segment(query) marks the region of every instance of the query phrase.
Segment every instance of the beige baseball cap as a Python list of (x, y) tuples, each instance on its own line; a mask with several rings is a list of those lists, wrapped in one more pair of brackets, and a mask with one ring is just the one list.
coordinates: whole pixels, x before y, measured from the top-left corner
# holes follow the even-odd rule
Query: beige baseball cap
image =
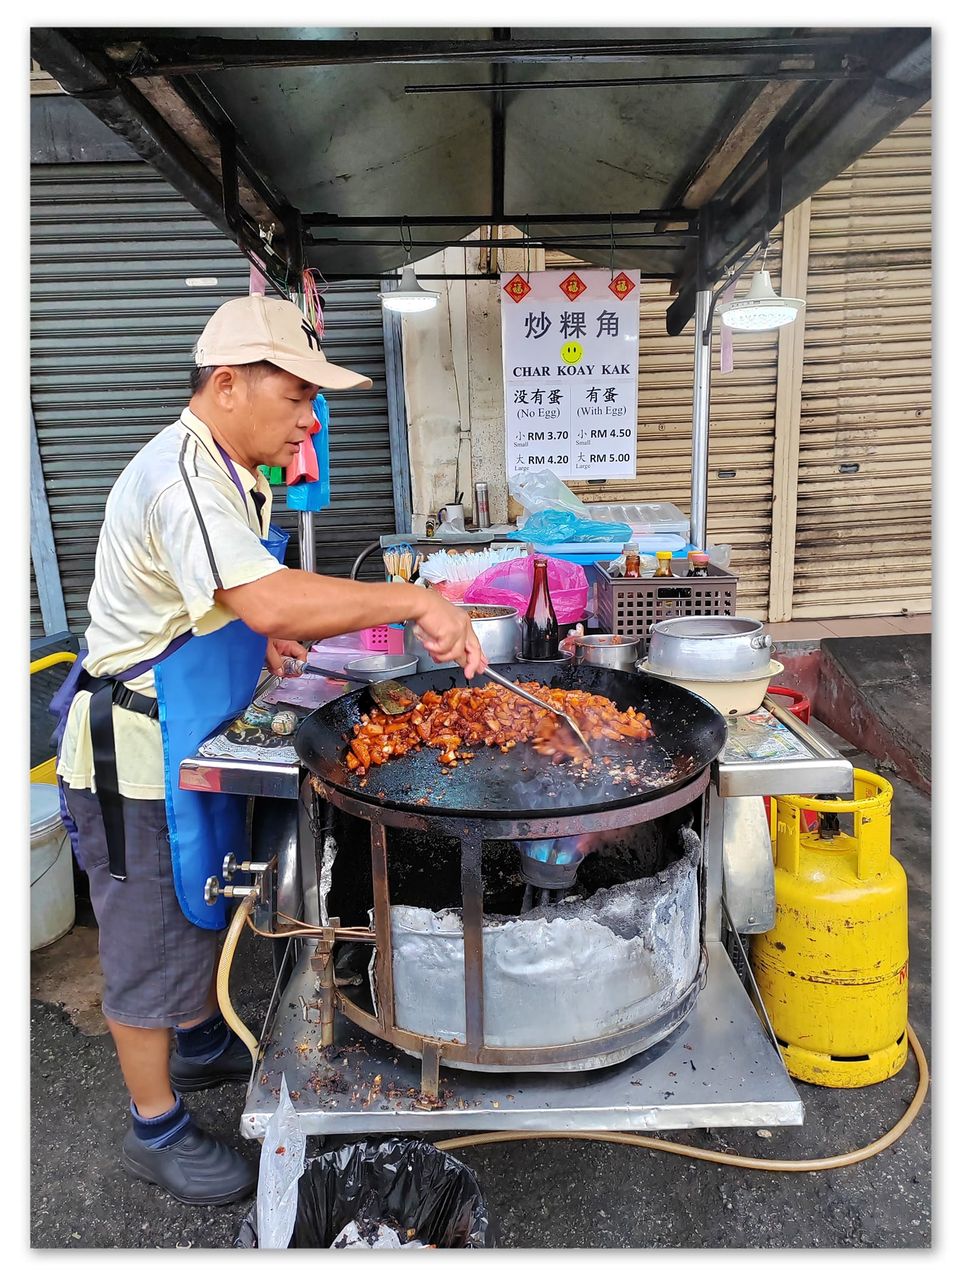
[(261, 295), (250, 295), (233, 299), (221, 305), (207, 323), (196, 345), (195, 358), (197, 366), (242, 365), (265, 360), (317, 387), (338, 390), (373, 387), (371, 378), (331, 363), (324, 354), (316, 331), (294, 303)]

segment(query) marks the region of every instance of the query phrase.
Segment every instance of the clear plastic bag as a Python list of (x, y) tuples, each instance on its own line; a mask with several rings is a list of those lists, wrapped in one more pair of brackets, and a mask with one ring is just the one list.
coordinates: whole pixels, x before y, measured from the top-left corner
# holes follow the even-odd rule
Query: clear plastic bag
[[(516, 608), (524, 614), (533, 588), (534, 557), (524, 556), (492, 566), (471, 583), (463, 597), (464, 603), (503, 605)], [(583, 567), (563, 560), (547, 557), (549, 591), (558, 623), (565, 624), (575, 623), (585, 617), (588, 591), (588, 583)]]
[(260, 1159), (256, 1212), (259, 1247), (263, 1249), (284, 1249), (288, 1246), (297, 1217), (299, 1180), (304, 1170), (306, 1139), (298, 1114), (290, 1098), (284, 1074), (281, 1079), (279, 1104), (266, 1127)]
[(606, 523), (580, 516), (570, 511), (546, 510), (532, 514), (523, 526), (507, 535), (512, 540), (528, 542), (536, 546), (588, 543), (608, 543), (621, 544), (631, 539), (632, 531), (629, 525), (617, 523)]
[(567, 510), (588, 519), (589, 512), (586, 506), (549, 468), (539, 471), (514, 475), (509, 479), (508, 488), (510, 495), (528, 511), (532, 513), (550, 510)]

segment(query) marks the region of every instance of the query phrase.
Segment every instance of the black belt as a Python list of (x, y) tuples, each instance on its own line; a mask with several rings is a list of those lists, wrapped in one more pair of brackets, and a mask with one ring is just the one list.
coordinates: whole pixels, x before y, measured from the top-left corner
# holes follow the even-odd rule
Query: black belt
[(117, 880), (126, 880), (125, 841), (122, 800), (118, 784), (113, 712), (114, 705), (157, 719), (159, 715), (157, 698), (150, 698), (130, 690), (114, 679), (93, 677), (83, 670), (78, 688), (92, 692), (90, 703), (90, 726), (97, 796), (100, 804), (104, 825), (110, 874)]

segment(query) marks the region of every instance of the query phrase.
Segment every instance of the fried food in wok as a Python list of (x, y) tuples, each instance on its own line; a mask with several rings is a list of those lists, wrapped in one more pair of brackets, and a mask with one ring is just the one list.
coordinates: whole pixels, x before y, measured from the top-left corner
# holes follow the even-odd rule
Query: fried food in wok
[[(581, 764), (588, 754), (561, 721), (511, 692), (491, 683), (480, 687), (454, 688), (441, 693), (427, 691), (410, 711), (390, 718), (377, 709), (362, 717), (354, 729), (346, 759), (347, 767), (362, 777), (371, 768), (425, 747), (439, 750), (438, 763), (447, 769), (474, 758), (474, 748), (487, 747), (507, 752), (521, 742), (531, 742), (536, 751), (558, 764), (566, 760)], [(632, 706), (622, 713), (609, 698), (583, 691), (552, 688), (535, 682), (524, 682), (523, 687), (572, 717), (590, 743), (644, 740), (654, 733), (649, 719)]]

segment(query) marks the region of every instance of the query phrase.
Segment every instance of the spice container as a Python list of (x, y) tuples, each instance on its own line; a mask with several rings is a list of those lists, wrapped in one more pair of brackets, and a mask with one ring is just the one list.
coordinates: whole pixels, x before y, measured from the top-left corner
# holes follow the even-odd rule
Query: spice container
[(627, 543), (623, 549), (623, 559), (624, 563), (623, 574), (623, 578), (639, 578), (641, 574), (639, 549), (636, 543)]
[(656, 551), (657, 566), (654, 574), (654, 578), (673, 577), (671, 565), (672, 557), (672, 552), (668, 551)]
[(708, 575), (708, 567), (709, 559), (707, 554), (703, 552), (690, 552), (688, 555), (688, 562), (687, 577), (695, 577), (706, 578)]

